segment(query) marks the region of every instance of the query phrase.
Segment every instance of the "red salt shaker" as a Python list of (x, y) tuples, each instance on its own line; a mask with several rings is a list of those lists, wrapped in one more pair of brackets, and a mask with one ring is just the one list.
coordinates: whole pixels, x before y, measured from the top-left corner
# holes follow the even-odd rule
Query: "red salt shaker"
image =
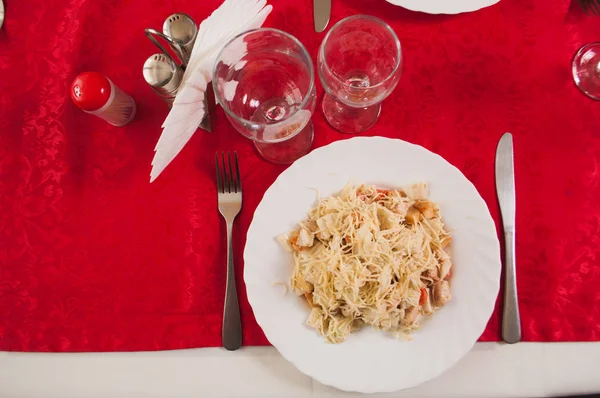
[(73, 81), (70, 92), (73, 102), (81, 109), (87, 113), (95, 115), (115, 126), (124, 126), (133, 120), (136, 112), (136, 104), (132, 97), (131, 97), (118, 88), (112, 81), (105, 76), (97, 72), (86, 72), (81, 74)]

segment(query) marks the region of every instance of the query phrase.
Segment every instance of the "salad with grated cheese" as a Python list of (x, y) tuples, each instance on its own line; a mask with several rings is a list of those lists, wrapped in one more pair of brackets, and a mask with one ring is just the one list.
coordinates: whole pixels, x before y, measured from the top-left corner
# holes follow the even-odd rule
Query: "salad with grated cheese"
[(406, 337), (419, 326), (419, 317), (433, 313), (450, 300), (451, 259), (445, 250), (451, 241), (451, 237), (444, 227), (438, 206), (427, 198), (426, 184), (416, 184), (406, 189), (379, 189), (374, 186), (346, 186), (340, 194), (319, 200), (317, 204), (309, 213), (307, 219), (299, 223), (298, 228), (277, 238), (283, 247), (293, 254), (294, 267), (290, 283), (294, 292), (305, 297), (311, 308), (307, 323), (332, 343), (344, 342), (350, 334), (365, 325), (393, 333), (397, 337)]

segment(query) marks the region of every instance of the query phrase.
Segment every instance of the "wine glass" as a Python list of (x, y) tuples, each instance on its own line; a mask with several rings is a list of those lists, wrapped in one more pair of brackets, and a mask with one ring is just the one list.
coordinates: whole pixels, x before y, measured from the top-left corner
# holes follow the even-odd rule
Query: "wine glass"
[(380, 19), (364, 15), (357, 15), (343, 19), (333, 26), (326, 36), (319, 49), (317, 62), (319, 76), (326, 92), (322, 105), (323, 112), (328, 122), (339, 131), (346, 133), (358, 133), (371, 127), (378, 119), (381, 108), (381, 103), (395, 88), (400, 78), (402, 66), (402, 55), (400, 42), (392, 28)]
[(227, 43), (218, 56), (214, 67), (212, 82), (217, 100), (235, 129), (252, 140), (260, 155), (266, 160), (274, 163), (285, 164), (290, 163), (309, 152), (312, 144), (314, 132), (310, 119), (316, 104), (313, 63), (305, 47), (295, 37), (276, 29), (262, 28), (242, 33)]
[(600, 100), (600, 41), (582, 46), (575, 55), (572, 64), (572, 72), (575, 83), (584, 94), (593, 99)]

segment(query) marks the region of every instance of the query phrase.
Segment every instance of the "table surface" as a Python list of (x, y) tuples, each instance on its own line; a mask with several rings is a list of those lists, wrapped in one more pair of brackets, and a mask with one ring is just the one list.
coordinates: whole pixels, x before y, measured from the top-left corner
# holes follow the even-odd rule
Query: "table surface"
[[(39, 397), (49, 398), (126, 397), (212, 397), (242, 397), (279, 398), (356, 396), (321, 385), (298, 371), (271, 347), (247, 347), (233, 353), (220, 348), (213, 348), (152, 352), (126, 353), (46, 354), (0, 352), (0, 397), (20, 398)], [(455, 366), (436, 379), (411, 389), (389, 394), (376, 394), (372, 397), (520, 397), (562, 396), (567, 394), (600, 392), (600, 379), (597, 375), (600, 358), (600, 343), (522, 343), (511, 345), (496, 343), (477, 343), (472, 351)]]
[[(240, 159), (245, 203), (234, 228), (234, 249), (245, 345), (261, 345), (268, 343), (252, 314), (242, 280), (245, 233), (263, 193), (284, 168), (257, 158), (250, 141), (237, 133), (218, 108), (214, 134), (197, 132), (175, 160), (153, 184), (148, 183), (150, 161), (168, 108), (144, 83), (139, 68), (154, 49), (141, 32), (148, 26), (158, 26), (173, 10), (185, 10), (199, 22), (222, 0), (154, 0), (149, 7), (143, 0), (125, 2), (88, 0), (58, 1), (14, 1), (0, 36), (0, 69), (7, 78), (0, 81), (0, 127), (0, 242), (9, 242), (0, 246), (0, 349), (14, 351), (138, 351), (206, 347), (220, 344), (225, 278), (225, 252), (223, 224), (215, 208), (214, 155), (217, 151), (236, 150)], [(388, 20), (401, 39), (405, 60), (401, 82), (384, 104), (378, 124), (363, 134), (403, 139), (435, 152), (462, 171), (485, 200), (498, 226), (500, 217), (495, 193), (493, 159), (498, 140), (506, 130), (514, 134), (517, 201), (517, 274), (524, 341), (600, 341), (600, 305), (600, 290), (599, 244), (600, 148), (600, 106), (576, 90), (570, 71), (571, 58), (580, 46), (600, 38), (600, 24), (577, 8), (567, 12), (570, 0), (506, 0), (480, 11), (450, 17), (413, 13), (380, 0), (342, 0), (334, 2), (331, 22), (363, 12)], [(119, 129), (76, 109), (66, 94), (71, 80), (83, 70), (100, 70), (138, 101), (138, 115), (132, 124)], [(284, 29), (304, 43), (314, 59), (324, 35), (313, 31), (311, 0), (276, 0), (266, 26)], [(315, 148), (349, 137), (328, 126), (319, 108), (311, 118), (315, 126)], [(499, 305), (481, 338), (484, 342), (499, 339)], [(323, 99), (323, 89), (317, 80), (318, 99)]]

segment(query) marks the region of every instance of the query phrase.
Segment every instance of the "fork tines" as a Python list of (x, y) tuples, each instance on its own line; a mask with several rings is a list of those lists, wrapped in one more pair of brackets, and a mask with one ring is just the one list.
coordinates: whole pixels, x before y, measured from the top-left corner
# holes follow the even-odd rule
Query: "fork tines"
[(232, 160), (231, 152), (220, 152), (220, 157), (218, 152), (215, 157), (216, 161), (216, 173), (218, 193), (222, 194), (231, 193), (237, 193), (241, 192), (241, 181), (237, 153), (233, 152), (233, 163)]
[(600, 15), (600, 0), (578, 0), (578, 1), (584, 12), (588, 15)]

